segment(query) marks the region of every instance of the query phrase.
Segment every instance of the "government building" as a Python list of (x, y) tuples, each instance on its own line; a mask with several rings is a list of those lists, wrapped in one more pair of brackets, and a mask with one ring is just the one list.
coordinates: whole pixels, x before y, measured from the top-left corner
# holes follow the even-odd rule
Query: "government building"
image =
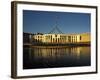
[(86, 33), (74, 34), (38, 34), (40, 33), (36, 34), (33, 36), (32, 37), (34, 41), (38, 43), (38, 42), (47, 43), (53, 43), (56, 44), (54, 43), (60, 44), (73, 43), (85, 43), (83, 42), (87, 43), (85, 42), (90, 42), (90, 33)]
[(43, 44), (41, 43), (46, 44), (67, 44), (76, 43), (74, 44), (79, 43), (90, 43), (91, 39), (90, 33), (74, 33), (70, 34), (62, 33), (56, 26), (51, 32), (43, 34), (44, 33), (34, 33), (36, 34), (28, 33), (23, 33), (23, 43), (24, 43), (39, 44), (37, 43), (41, 44), (39, 43)]

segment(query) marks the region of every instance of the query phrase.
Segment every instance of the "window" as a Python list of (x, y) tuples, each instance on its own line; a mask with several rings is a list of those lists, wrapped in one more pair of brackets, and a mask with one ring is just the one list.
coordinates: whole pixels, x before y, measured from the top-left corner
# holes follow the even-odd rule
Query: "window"
[(54, 36), (57, 37), (57, 35)]
[(82, 39), (81, 35), (80, 37), (80, 41)]

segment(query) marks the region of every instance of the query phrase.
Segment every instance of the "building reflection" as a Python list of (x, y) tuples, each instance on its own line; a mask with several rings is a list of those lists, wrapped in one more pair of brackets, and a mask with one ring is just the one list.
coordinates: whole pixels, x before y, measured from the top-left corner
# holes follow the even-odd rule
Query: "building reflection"
[(29, 58), (34, 58), (32, 57), (37, 58), (49, 58), (53, 59), (54, 57), (54, 59), (59, 58), (67, 57), (65, 58), (70, 57), (72, 57), (78, 59), (81, 57), (79, 56), (85, 56), (90, 54), (90, 47), (67, 47), (65, 48), (29, 48)]

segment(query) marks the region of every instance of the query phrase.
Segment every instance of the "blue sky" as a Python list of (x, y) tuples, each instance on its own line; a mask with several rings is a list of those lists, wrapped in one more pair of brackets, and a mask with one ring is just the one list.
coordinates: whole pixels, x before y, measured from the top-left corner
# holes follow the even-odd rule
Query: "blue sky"
[(39, 11), (27, 10), (23, 10), (23, 30), (24, 32), (33, 33), (38, 33), (36, 32), (43, 33), (48, 33), (57, 25), (58, 28), (64, 33), (79, 33), (90, 32), (90, 26), (91, 28), (90, 21), (91, 15), (87, 13), (75, 13), (63, 12), (59, 12), (43, 11)]

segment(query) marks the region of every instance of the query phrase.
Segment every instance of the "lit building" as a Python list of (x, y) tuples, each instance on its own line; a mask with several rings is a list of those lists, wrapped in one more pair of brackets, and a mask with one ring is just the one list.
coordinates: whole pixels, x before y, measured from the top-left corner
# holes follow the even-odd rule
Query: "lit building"
[(86, 42), (90, 42), (90, 33), (83, 33), (79, 34), (35, 34), (33, 37), (34, 40), (36, 40), (36, 42), (49, 43), (60, 43), (58, 44), (63, 43), (61, 44), (68, 43), (81, 43), (79, 42), (83, 43)]
[(39, 33), (35, 34), (29, 33), (24, 33), (23, 38), (24, 43), (29, 42), (30, 43), (34, 43), (32, 44), (37, 43), (35, 44), (40, 43), (47, 43), (56, 44), (60, 44), (75, 43), (90, 43), (91, 39), (90, 33), (86, 33), (74, 34), (66, 34), (61, 32), (58, 27), (56, 27), (52, 30), (51, 31), (51, 32), (47, 34)]

